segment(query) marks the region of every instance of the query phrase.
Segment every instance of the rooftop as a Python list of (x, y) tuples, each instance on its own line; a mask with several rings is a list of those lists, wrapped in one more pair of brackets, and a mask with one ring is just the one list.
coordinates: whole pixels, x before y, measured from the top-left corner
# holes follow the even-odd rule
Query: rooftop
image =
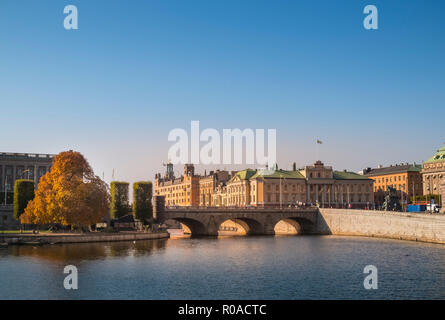
[(279, 169), (280, 170), (259, 170), (249, 179), (262, 178), (274, 178), (293, 179), (305, 179), (305, 177), (298, 171), (291, 171)]
[(257, 171), (258, 170), (250, 169), (243, 169), (245, 170), (238, 171), (233, 178), (229, 180), (233, 181), (238, 179), (241, 180), (247, 180), (251, 178)]
[(26, 153), (20, 153), (4, 152), (0, 152), (0, 160), (21, 160), (40, 161), (51, 160), (57, 155), (51, 154), (46, 154)]
[(431, 158), (424, 162), (426, 163), (430, 163), (434, 162), (445, 161), (445, 146), (441, 148), (440, 148)]
[(422, 165), (412, 164), (404, 164), (402, 165), (396, 165), (380, 168), (371, 169), (366, 175), (367, 176), (375, 176), (391, 174), (410, 172), (420, 172), (422, 168)]
[(337, 180), (368, 180), (370, 179), (366, 176), (358, 174), (358, 173), (346, 171), (334, 171), (333, 174), (333, 178)]

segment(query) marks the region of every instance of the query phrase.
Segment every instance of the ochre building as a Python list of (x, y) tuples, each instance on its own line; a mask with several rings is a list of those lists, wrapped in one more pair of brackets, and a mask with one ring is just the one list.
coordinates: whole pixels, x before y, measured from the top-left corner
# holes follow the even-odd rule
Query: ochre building
[(202, 206), (215, 206), (215, 201), (214, 196), (215, 192), (218, 187), (223, 187), (230, 178), (229, 172), (225, 171), (215, 170), (217, 171), (210, 171), (209, 175), (205, 175), (199, 179), (199, 196), (200, 200), (199, 205)]
[(184, 174), (180, 177), (174, 177), (173, 164), (168, 163), (166, 172), (163, 177), (159, 173), (155, 175), (154, 194), (155, 195), (165, 196), (165, 206), (215, 206), (214, 199), (215, 190), (224, 187), (226, 182), (230, 179), (230, 174), (226, 171), (211, 171), (209, 175), (200, 176), (195, 173), (193, 164), (186, 164), (184, 167)]
[(422, 167), (421, 165), (413, 164), (402, 164), (398, 165), (393, 165), (386, 167), (379, 166), (378, 168), (372, 169), (365, 169), (365, 175), (374, 180), (374, 198), (377, 206), (382, 206), (388, 187), (392, 187), (396, 190), (401, 201), (404, 206), (410, 203), (412, 197), (423, 195), (423, 191), (421, 171)]
[(271, 170), (246, 169), (230, 174), (225, 171), (216, 171), (204, 176), (195, 175), (192, 165), (185, 165), (184, 177), (174, 178), (172, 166), (167, 168), (167, 172), (163, 178), (157, 173), (155, 181), (155, 195), (164, 195), (167, 206), (193, 206), (197, 205), (204, 206), (227, 207), (286, 207), (292, 205), (316, 205), (321, 207), (370, 208), (374, 205), (373, 180), (365, 176), (356, 173), (344, 171), (335, 171), (329, 166), (325, 166), (321, 161), (317, 162), (300, 170), (285, 170), (276, 168)]
[(184, 167), (184, 173), (181, 177), (175, 178), (174, 176), (172, 163), (167, 163), (167, 170), (163, 178), (160, 174), (155, 174), (154, 195), (165, 196), (165, 206), (199, 206), (199, 176), (196, 176), (194, 172), (194, 166), (190, 164), (186, 164)]

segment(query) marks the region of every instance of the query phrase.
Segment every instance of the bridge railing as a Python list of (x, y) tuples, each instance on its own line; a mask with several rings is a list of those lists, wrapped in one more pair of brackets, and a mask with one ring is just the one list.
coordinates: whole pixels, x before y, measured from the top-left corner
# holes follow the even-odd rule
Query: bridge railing
[(299, 207), (281, 207), (283, 208), (273, 206), (263, 207), (240, 207), (232, 206), (228, 207), (206, 206), (166, 206), (165, 209), (167, 211), (192, 211), (194, 212), (199, 211), (203, 212), (210, 211), (219, 211), (224, 212), (243, 211), (251, 212), (260, 211), (270, 211), (270, 210), (287, 212), (285, 211), (313, 211), (319, 209), (316, 207), (303, 206)]

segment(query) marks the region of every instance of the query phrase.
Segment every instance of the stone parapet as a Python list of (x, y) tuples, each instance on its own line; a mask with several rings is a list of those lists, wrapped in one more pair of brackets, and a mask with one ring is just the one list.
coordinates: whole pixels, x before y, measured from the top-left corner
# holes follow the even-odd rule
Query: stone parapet
[(316, 232), (323, 234), (346, 235), (388, 238), (394, 239), (420, 241), (445, 244), (445, 215), (441, 214), (426, 214), (364, 210), (328, 209), (320, 209), (320, 215), (317, 221)]

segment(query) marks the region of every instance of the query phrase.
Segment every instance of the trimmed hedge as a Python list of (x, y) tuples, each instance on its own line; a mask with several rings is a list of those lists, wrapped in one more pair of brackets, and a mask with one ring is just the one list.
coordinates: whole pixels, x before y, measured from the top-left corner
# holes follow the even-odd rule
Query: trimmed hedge
[(129, 201), (129, 183), (127, 182), (112, 181), (110, 185), (111, 198), (110, 209), (110, 215), (111, 219), (119, 218), (126, 215), (130, 212)]
[(34, 181), (25, 179), (17, 179), (14, 184), (14, 196), (13, 205), (14, 219), (19, 220), (20, 215), (24, 213), (24, 211), (27, 206), (29, 201), (33, 200), (35, 195), (34, 190)]
[(134, 218), (139, 220), (146, 221), (153, 217), (152, 194), (152, 182), (148, 181), (141, 181), (133, 183), (133, 214)]

